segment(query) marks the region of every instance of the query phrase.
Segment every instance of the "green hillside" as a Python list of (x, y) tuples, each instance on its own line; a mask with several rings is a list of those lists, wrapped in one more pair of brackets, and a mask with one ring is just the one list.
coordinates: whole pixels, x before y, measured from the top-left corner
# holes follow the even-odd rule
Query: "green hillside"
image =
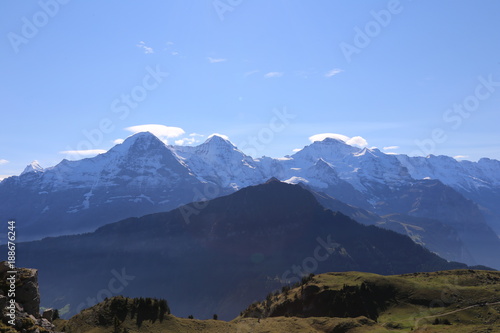
[(422, 273), (388, 276), (355, 272), (321, 274), (307, 278), (300, 284), (269, 295), (265, 300), (250, 305), (240, 316), (229, 322), (217, 320), (202, 320), (174, 317), (165, 301), (152, 299), (129, 299), (117, 296), (86, 310), (68, 320), (59, 320), (55, 322), (57, 330), (72, 333), (95, 332), (208, 332), (262, 333), (309, 332), (339, 333), (347, 332), (500, 332), (500, 271), (454, 270), (431, 273)]

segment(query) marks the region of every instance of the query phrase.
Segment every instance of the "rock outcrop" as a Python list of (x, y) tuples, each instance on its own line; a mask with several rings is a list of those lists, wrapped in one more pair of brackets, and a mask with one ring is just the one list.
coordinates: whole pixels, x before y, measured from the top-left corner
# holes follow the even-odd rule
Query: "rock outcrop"
[[(52, 318), (47, 315), (43, 317), (40, 314), (40, 296), (38, 282), (38, 272), (36, 269), (22, 268), (16, 268), (12, 271), (7, 262), (0, 262), (0, 321), (0, 331), (5, 332), (23, 332), (27, 333), (44, 332), (53, 332), (54, 326), (51, 322)], [(10, 272), (15, 271), (15, 273)]]

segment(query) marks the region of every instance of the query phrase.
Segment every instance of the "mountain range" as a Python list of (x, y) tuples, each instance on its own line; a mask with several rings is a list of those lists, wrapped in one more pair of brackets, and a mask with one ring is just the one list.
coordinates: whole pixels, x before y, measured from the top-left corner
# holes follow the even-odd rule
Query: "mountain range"
[[(65, 160), (53, 167), (44, 169), (35, 162), (28, 166), (21, 175), (10, 177), (0, 182), (0, 220), (16, 218), (20, 240), (33, 240), (51, 236), (89, 232), (109, 223), (126, 218), (167, 211), (189, 203), (210, 199), (229, 194), (248, 186), (260, 184), (273, 177), (290, 184), (302, 184), (322, 198), (329, 198), (327, 207), (339, 210), (365, 224), (373, 224), (408, 235), (416, 242), (427, 247), (447, 259), (500, 268), (500, 261), (495, 254), (500, 252), (500, 205), (500, 161), (483, 158), (477, 162), (460, 161), (444, 156), (414, 157), (386, 154), (375, 148), (357, 148), (337, 139), (329, 138), (314, 142), (292, 155), (281, 158), (253, 158), (246, 155), (225, 138), (215, 135), (199, 146), (168, 146), (151, 133), (145, 132), (133, 135), (104, 154), (76, 161)], [(183, 217), (188, 221), (198, 214), (203, 205), (198, 207), (184, 206)], [(343, 204), (330, 206), (334, 200)]]
[(382, 274), (395, 274), (469, 268), (464, 264), (445, 260), (414, 242), (406, 236), (374, 226), (365, 226), (341, 213), (332, 211), (322, 206), (311, 192), (299, 185), (292, 185), (272, 179), (262, 185), (250, 186), (231, 194), (191, 205), (204, 207), (187, 222), (182, 211), (190, 208), (182, 206), (169, 212), (152, 214), (137, 218), (130, 218), (100, 227), (95, 232), (78, 235), (49, 237), (42, 240), (22, 243), (17, 246), (17, 265), (38, 268), (43, 307), (66, 309), (68, 315), (75, 314), (99, 301), (119, 294), (131, 297), (157, 297), (167, 299), (177, 315), (185, 317), (191, 314), (199, 318), (210, 318), (214, 312), (223, 320), (232, 319), (249, 304), (276, 289), (299, 282), (311, 273), (350, 271), (361, 271)]

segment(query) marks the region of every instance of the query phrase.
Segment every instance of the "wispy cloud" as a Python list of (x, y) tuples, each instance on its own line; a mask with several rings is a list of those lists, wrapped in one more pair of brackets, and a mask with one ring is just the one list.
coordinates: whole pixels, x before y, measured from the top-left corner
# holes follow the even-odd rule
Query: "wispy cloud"
[(325, 73), (325, 77), (329, 78), (334, 76), (344, 71), (341, 69), (336, 68), (334, 69), (333, 69)]
[(196, 133), (192, 133), (190, 134), (189, 135), (189, 136), (194, 137), (204, 137), (204, 135)]
[(92, 156), (104, 153), (106, 152), (106, 150), (98, 149), (94, 149), (90, 150), (74, 150), (62, 151), (58, 153), (63, 154), (79, 157), (86, 156), (84, 157), (91, 156)]
[(298, 152), (302, 150), (303, 149), (298, 148), (291, 150), (294, 152)]
[(0, 165), (9, 163), (9, 161), (4, 159), (0, 159)]
[(244, 73), (244, 77), (247, 77), (260, 72), (260, 70), (251, 70), (253, 71), (249, 71)]
[(153, 48), (146, 45), (144, 41), (140, 41), (136, 46), (142, 49), (143, 49), (145, 54), (150, 54), (154, 53), (154, 52)]
[(178, 137), (186, 133), (182, 128), (177, 127), (173, 127), (157, 124), (147, 124), (143, 125), (132, 126), (124, 129), (128, 131), (134, 133), (145, 132), (149, 132), (160, 138), (163, 142), (168, 143), (167, 138), (173, 138)]
[(124, 139), (117, 139), (112, 142), (115, 144), (120, 144), (124, 142)]
[(265, 78), (278, 78), (283, 76), (285, 74), (282, 72), (269, 72), (264, 75)]
[(211, 63), (218, 63), (225, 62), (228, 60), (224, 58), (214, 58), (208, 57), (208, 61)]
[(401, 148), (398, 146), (386, 146), (388, 147), (383, 147), (383, 150), (393, 150)]

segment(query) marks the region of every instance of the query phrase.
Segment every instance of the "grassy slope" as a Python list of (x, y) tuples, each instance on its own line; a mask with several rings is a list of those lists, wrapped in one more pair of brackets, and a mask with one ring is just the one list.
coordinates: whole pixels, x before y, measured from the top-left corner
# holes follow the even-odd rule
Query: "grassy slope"
[[(229, 322), (210, 320), (203, 321), (180, 318), (169, 315), (161, 322), (144, 321), (140, 327), (129, 317), (118, 325), (118, 332), (124, 332), (124, 327), (127, 332), (245, 332), (349, 332), (353, 333), (374, 332), (500, 332), (500, 272), (463, 270), (423, 273), (389, 276), (355, 272), (322, 274), (315, 277), (305, 285), (292, 289), (286, 293), (280, 293), (263, 302), (254, 304), (244, 311), (244, 315)], [(365, 317), (351, 318), (310, 317), (306, 318), (264, 316), (260, 319), (250, 317), (252, 313), (268, 311), (274, 307), (286, 306), (292, 302), (301, 302), (303, 290), (310, 286), (317, 286), (318, 293), (327, 290), (340, 290), (346, 286), (359, 286), (364, 282), (373, 285), (385, 287), (389, 286), (396, 291), (395, 297), (380, 311), (376, 322)], [(115, 332), (114, 325), (96, 325), (96, 317), (106, 311), (106, 301), (79, 314), (68, 321), (57, 320), (57, 328), (68, 333), (79, 332)], [(439, 324), (433, 325), (437, 317)], [(445, 325), (446, 319), (452, 325)]]
[[(396, 289), (396, 296), (390, 301), (385, 309), (381, 309), (377, 321), (381, 326), (393, 329), (397, 332), (405, 332), (415, 329), (432, 332), (480, 332), (489, 327), (488, 332), (500, 332), (500, 272), (469, 270), (454, 270), (431, 273), (422, 273), (391, 276), (382, 276), (374, 274), (354, 272), (340, 273), (327, 273), (316, 276), (304, 286), (292, 289), (286, 295), (282, 293), (271, 297), (271, 302), (262, 302), (251, 306), (245, 311), (244, 316), (251, 315), (257, 313), (272, 314), (272, 310), (287, 304), (289, 308), (293, 308), (293, 303), (301, 302), (303, 295), (303, 290), (310, 286), (317, 286), (320, 292), (327, 290), (339, 290), (346, 286), (360, 286), (362, 282), (384, 287), (390, 286)], [(452, 325), (442, 325), (447, 319)], [(433, 325), (437, 317), (440, 325)]]
[(136, 325), (134, 320), (126, 320), (120, 324), (116, 332), (113, 325), (105, 325), (99, 326), (87, 323), (79, 318), (78, 320), (70, 319), (69, 321), (61, 320), (56, 320), (56, 325), (57, 329), (69, 333), (102, 333), (123, 332), (125, 331), (130, 333), (134, 332), (169, 333), (191, 333), (195, 332), (212, 333), (257, 333), (261, 332), (274, 333), (305, 332), (317, 333), (340, 332), (365, 332), (380, 333), (389, 331), (365, 317), (353, 318), (328, 318), (324, 317), (312, 318), (288, 318), (282, 317), (268, 318), (259, 320), (254, 318), (239, 318), (229, 322), (214, 320), (202, 320), (179, 318), (168, 314), (162, 322), (156, 322), (146, 321), (139, 327)]

